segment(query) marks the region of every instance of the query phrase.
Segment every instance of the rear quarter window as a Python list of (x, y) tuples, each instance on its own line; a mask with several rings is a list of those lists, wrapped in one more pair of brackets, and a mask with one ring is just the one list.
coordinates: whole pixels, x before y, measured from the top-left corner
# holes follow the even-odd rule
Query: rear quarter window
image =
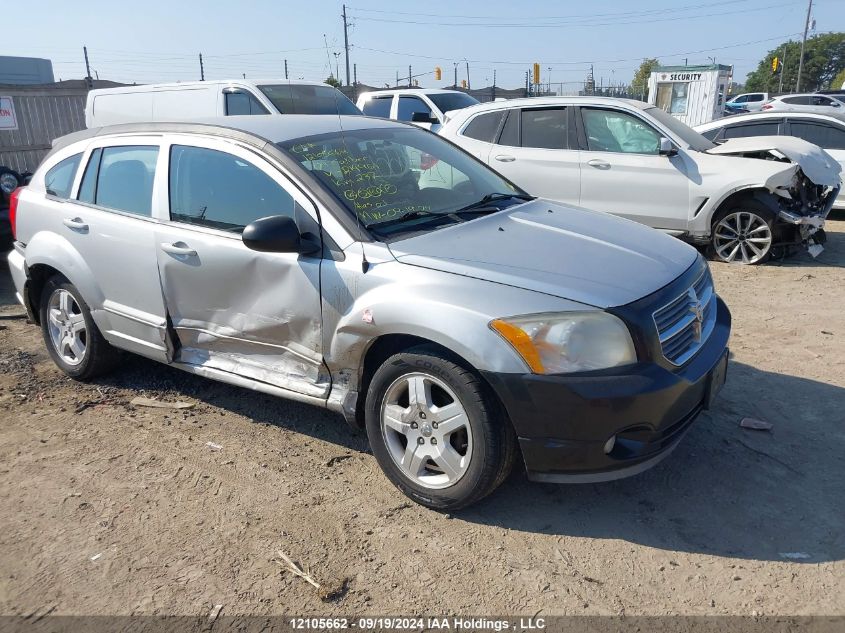
[(79, 153), (65, 159), (53, 166), (45, 175), (45, 188), (48, 195), (63, 199), (67, 199), (70, 195), (75, 176), (83, 154)]
[(473, 118), (462, 132), (463, 136), (486, 142), (493, 142), (494, 140), (505, 111), (485, 113)]

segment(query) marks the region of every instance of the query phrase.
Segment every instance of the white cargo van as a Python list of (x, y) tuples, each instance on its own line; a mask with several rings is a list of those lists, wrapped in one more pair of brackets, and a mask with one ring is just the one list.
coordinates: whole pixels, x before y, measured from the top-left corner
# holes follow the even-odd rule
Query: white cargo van
[(288, 80), (247, 81), (243, 80), (215, 80), (192, 82), (146, 85), (92, 90), (88, 93), (85, 112), (86, 127), (91, 128), (123, 123), (162, 121), (189, 121), (221, 116), (283, 114), (361, 114), (360, 110), (338, 89), (323, 83)]

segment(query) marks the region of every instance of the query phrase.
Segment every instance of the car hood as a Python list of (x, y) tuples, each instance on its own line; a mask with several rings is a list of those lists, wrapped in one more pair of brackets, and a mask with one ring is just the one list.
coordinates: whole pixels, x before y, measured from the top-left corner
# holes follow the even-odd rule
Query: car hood
[(825, 186), (837, 186), (840, 182), (841, 165), (819, 146), (797, 138), (781, 136), (759, 136), (731, 139), (706, 151), (710, 154), (743, 156), (750, 154), (768, 153), (779, 159), (786, 158), (798, 165), (807, 177), (815, 184)]
[(538, 199), (471, 221), (391, 243), (388, 248), (400, 262), (535, 291), (602, 308), (624, 305), (656, 291), (676, 279), (694, 263), (699, 254), (692, 247), (672, 237), (634, 222), (596, 212)]

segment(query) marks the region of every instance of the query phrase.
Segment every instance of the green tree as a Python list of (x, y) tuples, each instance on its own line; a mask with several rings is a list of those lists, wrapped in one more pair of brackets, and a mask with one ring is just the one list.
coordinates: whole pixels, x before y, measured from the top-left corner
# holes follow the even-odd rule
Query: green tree
[[(820, 34), (808, 39), (805, 48), (800, 90), (808, 92), (829, 87), (835, 77), (845, 66), (845, 32)], [(769, 51), (760, 62), (755, 70), (748, 75), (746, 82), (746, 91), (756, 91), (777, 92), (780, 85), (780, 75), (772, 72), (772, 60), (776, 56), (785, 61), (783, 68), (783, 91), (787, 92), (795, 90), (800, 52), (800, 42), (790, 40)]]
[(636, 72), (631, 83), (631, 90), (634, 96), (644, 100), (648, 97), (648, 82), (650, 75), (660, 64), (658, 58), (650, 58), (644, 59)]
[(323, 82), (325, 83), (336, 88), (340, 87), (341, 85), (340, 81), (337, 80), (332, 74)]

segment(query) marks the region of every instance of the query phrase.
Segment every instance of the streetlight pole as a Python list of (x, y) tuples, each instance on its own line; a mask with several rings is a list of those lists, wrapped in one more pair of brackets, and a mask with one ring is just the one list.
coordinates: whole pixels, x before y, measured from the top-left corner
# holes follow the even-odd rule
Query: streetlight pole
[(803, 68), (803, 58), (811, 14), (812, 4), (812, 0), (809, 0), (802, 40), (800, 51), (799, 63), (796, 82), (795, 92), (799, 92), (802, 72)]

